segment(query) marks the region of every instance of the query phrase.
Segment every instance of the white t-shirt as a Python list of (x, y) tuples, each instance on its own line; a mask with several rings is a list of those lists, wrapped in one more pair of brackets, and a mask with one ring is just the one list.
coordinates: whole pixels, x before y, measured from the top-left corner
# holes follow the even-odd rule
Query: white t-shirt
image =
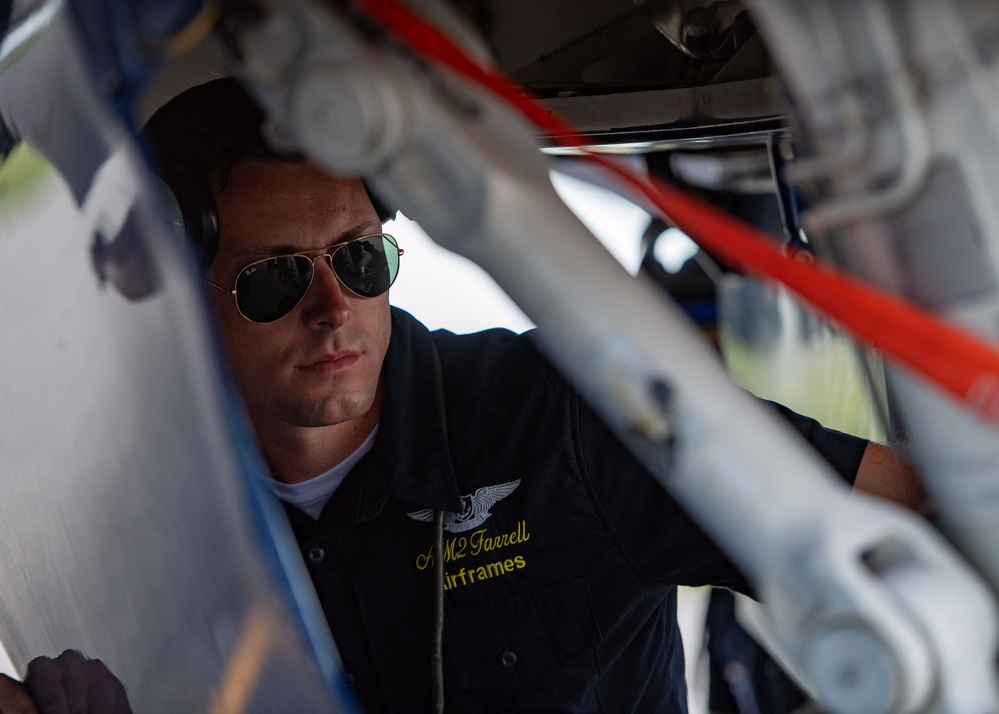
[(310, 479), (298, 483), (288, 484), (274, 480), (267, 475), (260, 474), (264, 481), (279, 499), (298, 508), (317, 520), (324, 507), (350, 470), (372, 447), (378, 430), (377, 424), (362, 444), (344, 460), (327, 471)]

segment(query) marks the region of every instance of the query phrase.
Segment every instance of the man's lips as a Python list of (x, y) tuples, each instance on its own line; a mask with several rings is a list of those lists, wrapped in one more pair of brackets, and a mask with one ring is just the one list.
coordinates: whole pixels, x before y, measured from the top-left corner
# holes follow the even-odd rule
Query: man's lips
[(346, 370), (353, 366), (360, 358), (360, 353), (351, 351), (339, 351), (337, 352), (323, 355), (308, 362), (300, 366), (300, 369), (308, 372), (322, 374), (330, 374)]

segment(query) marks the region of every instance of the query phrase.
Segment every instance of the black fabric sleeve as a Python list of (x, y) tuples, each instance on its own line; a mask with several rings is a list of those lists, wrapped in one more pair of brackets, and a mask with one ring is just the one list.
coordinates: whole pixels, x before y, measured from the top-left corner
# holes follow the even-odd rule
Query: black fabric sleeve
[(583, 400), (578, 398), (575, 413), (576, 440), (579, 445), (582, 474), (608, 530), (637, 576), (648, 582), (666, 585), (719, 585), (740, 589), (745, 587), (745, 578), (712, 540), (687, 514)]
[(833, 468), (843, 480), (853, 486), (860, 464), (869, 441), (861, 438), (825, 428), (816, 420), (799, 414), (775, 402), (767, 402), (793, 425)]
[[(700, 527), (650, 474), (584, 401), (579, 397), (576, 418), (583, 474), (610, 531), (638, 574), (651, 581), (681, 585), (718, 585), (746, 591), (746, 579), (705, 531)], [(845, 481), (852, 484), (868, 441), (826, 429), (813, 419), (799, 415), (779, 405), (771, 403), (818, 451)]]

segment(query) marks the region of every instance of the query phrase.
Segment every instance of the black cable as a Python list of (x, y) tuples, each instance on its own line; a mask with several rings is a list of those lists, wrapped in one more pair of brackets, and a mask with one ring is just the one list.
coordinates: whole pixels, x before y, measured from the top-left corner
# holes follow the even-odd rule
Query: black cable
[(434, 621), (433, 644), (431, 657), (433, 673), (433, 714), (442, 714), (444, 710), (443, 665), (444, 591), (444, 560), (443, 535), (444, 531), (443, 522), (444, 512), (438, 509), (435, 516), (435, 540), (434, 595)]
[[(435, 555), (434, 578), (434, 618), (431, 659), (433, 678), (433, 714), (443, 714), (444, 708), (443, 643), (444, 617), (444, 512), (438, 509), (435, 514)], [(446, 404), (443, 381), (443, 372), (438, 352), (435, 345), (433, 351), (435, 369), (436, 389), (442, 428), (446, 439), (447, 429)]]

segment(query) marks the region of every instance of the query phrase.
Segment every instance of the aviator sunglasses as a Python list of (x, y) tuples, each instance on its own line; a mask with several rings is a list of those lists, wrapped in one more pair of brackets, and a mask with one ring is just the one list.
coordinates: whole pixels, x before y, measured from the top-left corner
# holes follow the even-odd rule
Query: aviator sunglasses
[(238, 272), (233, 289), (229, 290), (211, 281), (204, 281), (234, 297), (239, 314), (249, 321), (262, 324), (276, 321), (290, 313), (304, 298), (313, 280), (316, 259), (326, 258), (339, 282), (350, 292), (362, 298), (374, 298), (386, 292), (398, 276), (400, 256), (404, 253), (392, 236), (383, 233), (361, 236), (329, 247), (270, 257), (250, 263)]

